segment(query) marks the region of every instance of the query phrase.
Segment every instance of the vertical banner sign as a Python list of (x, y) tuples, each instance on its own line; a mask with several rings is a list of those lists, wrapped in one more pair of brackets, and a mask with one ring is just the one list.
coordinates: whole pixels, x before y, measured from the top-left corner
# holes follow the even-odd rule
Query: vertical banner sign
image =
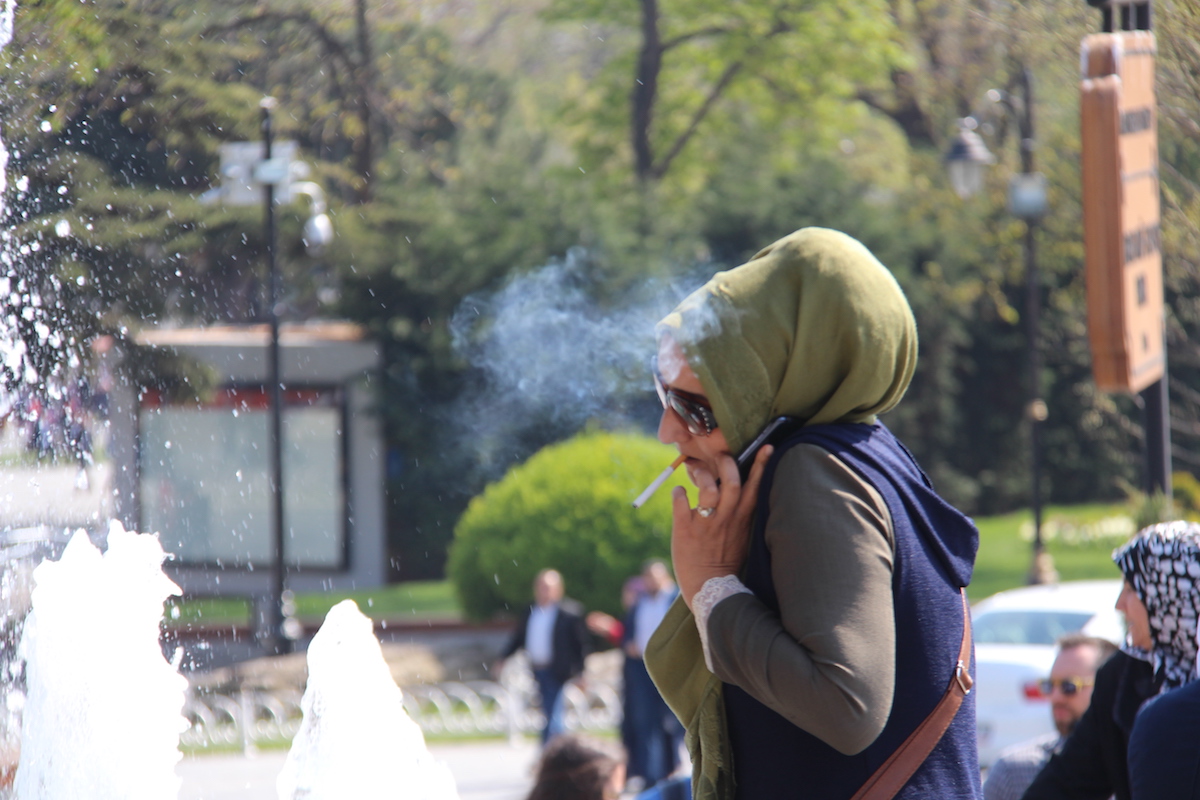
[(1163, 377), (1165, 365), (1156, 96), (1154, 86), (1155, 36), (1147, 31), (1089, 35), (1082, 42), (1081, 124), (1085, 265), (1089, 333), (1095, 382), (1102, 390), (1138, 392)]

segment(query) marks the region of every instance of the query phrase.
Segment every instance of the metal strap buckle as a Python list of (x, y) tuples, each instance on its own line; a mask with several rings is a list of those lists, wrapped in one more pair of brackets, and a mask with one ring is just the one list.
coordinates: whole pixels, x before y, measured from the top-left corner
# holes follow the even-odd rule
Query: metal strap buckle
[(970, 694), (972, 690), (972, 684), (964, 682), (964, 676), (969, 681), (969, 675), (967, 675), (966, 668), (962, 660), (958, 660), (956, 667), (955, 678), (958, 682), (965, 696)]

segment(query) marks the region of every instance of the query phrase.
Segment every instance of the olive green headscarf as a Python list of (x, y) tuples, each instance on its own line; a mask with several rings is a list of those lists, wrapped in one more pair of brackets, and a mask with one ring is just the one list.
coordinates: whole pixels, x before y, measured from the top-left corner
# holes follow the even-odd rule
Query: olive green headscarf
[(859, 241), (837, 231), (807, 227), (775, 242), (742, 266), (718, 274), (684, 301), (658, 325), (658, 334), (674, 337), (701, 383), (732, 452), (739, 452), (768, 421), (779, 415), (795, 416), (808, 424), (869, 421), (898, 403), (910, 382), (917, 359), (917, 332), (911, 309), (893, 276)]
[[(732, 452), (739, 452), (769, 420), (781, 415), (795, 416), (806, 424), (868, 422), (900, 401), (911, 379), (917, 359), (917, 331), (911, 310), (895, 278), (863, 245), (845, 234), (823, 228), (805, 228), (775, 242), (742, 266), (717, 274), (659, 323), (658, 334), (674, 337), (701, 383)], [(693, 759), (693, 797), (697, 800), (733, 798), (733, 768), (720, 681), (707, 669), (693, 615), (681, 599), (677, 599), (649, 642), (644, 663), (665, 700), (687, 729), (687, 744)]]

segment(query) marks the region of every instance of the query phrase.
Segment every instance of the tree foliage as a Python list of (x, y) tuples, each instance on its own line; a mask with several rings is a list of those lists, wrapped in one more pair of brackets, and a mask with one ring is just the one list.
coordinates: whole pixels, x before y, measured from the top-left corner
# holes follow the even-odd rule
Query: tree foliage
[[(704, 129), (728, 130), (729, 118), (750, 114), (764, 124), (777, 124), (829, 110), (830, 101), (850, 96), (857, 85), (875, 83), (879, 74), (899, 59), (883, 2), (852, 3), (778, 0), (733, 5), (695, 0), (640, 0), (636, 3), (552, 2), (548, 11), (549, 19), (582, 21), (603, 26), (628, 46), (615, 48), (608, 65), (595, 79), (600, 95), (588, 103), (596, 135), (588, 137), (592, 150), (601, 160), (620, 155), (628, 159), (639, 182), (663, 179), (689, 143)], [(628, 132), (623, 146), (612, 128), (616, 124)]]
[(1173, 456), (1177, 467), (1200, 475), (1200, 290), (1200, 124), (1200, 20), (1200, 8), (1189, 2), (1163, 2), (1155, 6), (1157, 39), (1159, 44), (1158, 68), (1160, 176), (1162, 182), (1163, 250), (1167, 312), (1167, 341)]
[[(1013, 118), (988, 100), (988, 89), (1010, 92), (1021, 67), (1034, 70), (1038, 168), (1049, 177), (1050, 210), (1037, 232), (1048, 500), (1067, 502), (1120, 497), (1142, 472), (1142, 421), (1137, 399), (1098, 392), (1091, 378), (1084, 301), (1077, 96), (1079, 40), (1098, 28), (1098, 12), (1074, 0), (1019, 4), (972, 0), (874, 0), (870, 2), (651, 0), (617, 3), (506, 0), (399, 5), (378, 0), (183, 2), (176, 0), (45, 0), (18, 5), (14, 39), (0, 69), (0, 127), (11, 155), (0, 251), (6, 262), (6, 314), (14, 347), (4, 360), (6, 385), (34, 383), (83, 369), (89, 340), (102, 332), (124, 338), (144, 325), (256, 321), (265, 313), (262, 212), (201, 201), (220, 181), (220, 144), (259, 138), (259, 99), (277, 97), (276, 136), (294, 140), (330, 199), (337, 240), (322, 258), (309, 257), (300, 242), (304, 204), (279, 208), (285, 319), (340, 315), (364, 324), (383, 345), (386, 363), (378, 401), (388, 436), (391, 556), (404, 578), (440, 575), (454, 526), (470, 498), (507, 466), (578, 432), (579, 425), (532, 413), (507, 451), (486, 454), (459, 433), (462, 396), (486, 396), (491, 389), (456, 348), (450, 325), (465, 301), (573, 252), (582, 253), (597, 308), (650, 278), (684, 290), (804, 224), (829, 225), (861, 238), (896, 273), (916, 312), (922, 342), (918, 372), (906, 399), (887, 421), (914, 450), (943, 493), (972, 513), (1005, 511), (1027, 504), (1029, 467), (1022, 225), (1004, 210), (1007, 176), (1019, 169)], [(1177, 467), (1200, 471), (1200, 234), (1199, 17), (1193, 3), (1161, 0), (1155, 10), (1159, 40), (1160, 142), (1173, 432)], [(963, 203), (949, 190), (941, 159), (957, 118), (972, 114), (998, 160), (982, 196)], [(532, 572), (509, 578), (523, 602)]]

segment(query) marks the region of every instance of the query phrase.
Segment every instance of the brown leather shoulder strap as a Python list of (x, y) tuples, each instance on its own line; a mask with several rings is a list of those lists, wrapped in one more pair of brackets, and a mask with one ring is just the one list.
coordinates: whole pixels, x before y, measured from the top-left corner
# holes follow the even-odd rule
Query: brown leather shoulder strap
[(954, 718), (964, 698), (972, 689), (973, 681), (970, 676), (971, 630), (970, 610), (964, 589), (960, 589), (964, 616), (962, 641), (958, 660), (946, 692), (930, 714), (876, 771), (851, 799), (854, 800), (889, 800), (896, 795), (930, 754)]

